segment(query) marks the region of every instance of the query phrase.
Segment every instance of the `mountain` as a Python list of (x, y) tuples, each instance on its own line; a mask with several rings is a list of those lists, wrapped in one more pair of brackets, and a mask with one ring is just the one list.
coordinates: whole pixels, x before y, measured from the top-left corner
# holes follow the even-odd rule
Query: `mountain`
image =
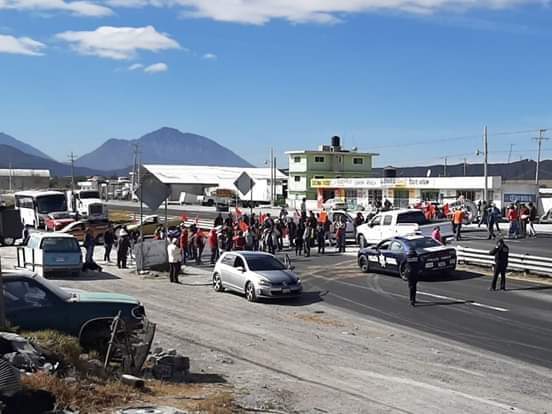
[[(71, 169), (70, 165), (60, 163), (51, 159), (48, 159), (28, 154), (12, 146), (0, 144), (0, 168), (7, 168), (22, 169), (49, 169), (52, 176), (71, 176)], [(106, 172), (81, 167), (77, 167), (75, 170), (75, 176), (83, 176), (104, 175)]]
[(52, 158), (32, 146), (16, 139), (16, 138), (2, 132), (0, 132), (0, 145), (8, 145), (21, 151), (24, 153), (34, 156), (47, 159), (51, 159)]
[[(536, 172), (536, 162), (528, 159), (509, 163), (504, 163), (488, 164), (488, 176), (500, 176), (505, 180), (534, 180)], [(444, 165), (438, 163), (437, 165), (425, 166), (401, 167), (396, 168), (398, 177), (426, 177), (428, 170), (432, 171), (430, 177), (444, 176)], [(464, 163), (447, 165), (447, 177), (474, 176), (484, 176), (484, 167), (482, 163), (466, 165), (466, 174), (464, 174)], [(541, 162), (539, 175), (541, 179), (552, 179), (552, 160), (545, 160)], [(383, 168), (374, 168), (373, 171), (374, 176), (383, 176)]]
[(210, 139), (202, 136), (189, 133), (185, 133), (173, 128), (164, 127), (134, 140), (111, 139), (107, 141), (94, 151), (79, 158), (76, 162), (77, 166), (103, 170), (118, 170), (132, 166), (134, 162), (133, 157), (134, 145), (137, 144), (140, 151), (140, 159), (142, 164), (173, 164), (251, 167), (251, 164), (230, 150)]

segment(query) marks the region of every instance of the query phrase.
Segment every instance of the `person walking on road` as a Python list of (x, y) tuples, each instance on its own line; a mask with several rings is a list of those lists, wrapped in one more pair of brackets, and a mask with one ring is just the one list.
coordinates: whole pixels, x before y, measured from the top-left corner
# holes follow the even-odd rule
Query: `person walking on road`
[(117, 245), (117, 267), (125, 269), (127, 268), (127, 257), (130, 245), (130, 239), (127, 232), (124, 228), (119, 234)]
[(175, 238), (170, 241), (170, 242), (167, 248), (169, 267), (169, 274), (171, 283), (179, 283), (178, 276), (180, 272), (181, 260), (180, 248), (178, 246), (178, 240)]
[(406, 278), (408, 283), (409, 289), (409, 298), (411, 306), (416, 306), (417, 282), (418, 284), (418, 270), (414, 269), (407, 263), (405, 269)]
[(480, 219), (478, 223), (478, 228), (480, 228), (482, 224), (487, 224), (488, 222), (488, 211), (487, 202), (483, 201), (479, 206), (478, 208), (480, 216)]
[(208, 240), (208, 244), (211, 252), (210, 263), (212, 265), (214, 265), (218, 259), (220, 254), (219, 255), (218, 242), (218, 237), (216, 228), (212, 228), (209, 233)]
[(493, 204), (492, 206), (488, 208), (487, 218), (488, 240), (495, 239), (496, 237), (494, 230), (495, 224), (498, 220), (497, 213)]
[(324, 225), (323, 223), (319, 223), (317, 229), (317, 234), (316, 232), (317, 237), (317, 241), (318, 251), (319, 254), (324, 254), (325, 252), (325, 243), (326, 239), (325, 234)]
[(506, 290), (506, 273), (508, 265), (509, 253), (509, 247), (505, 243), (503, 239), (499, 239), (495, 248), (490, 251), (489, 254), (494, 256), (495, 258), (494, 274), (490, 290), (495, 292), (499, 274), (501, 276), (500, 285), (500, 290)]
[(519, 236), (519, 224), (518, 226), (519, 216), (518, 211), (515, 205), (513, 203), (508, 210), (507, 216), (508, 220), (510, 223), (509, 232), (509, 236), (514, 239), (517, 239)]
[(188, 255), (189, 252), (188, 239), (189, 236), (188, 231), (183, 222), (180, 226), (181, 230), (180, 236), (179, 239), (179, 244), (181, 251), (181, 261), (185, 266), (186, 262), (186, 259)]
[(91, 229), (87, 228), (85, 232), (84, 246), (86, 251), (85, 260), (83, 267), (83, 271), (91, 270), (95, 270), (102, 271), (101, 267), (95, 263), (94, 258), (94, 250), (96, 242)]
[(110, 257), (113, 245), (115, 241), (115, 239), (113, 229), (111, 224), (109, 224), (103, 236), (104, 246), (105, 251), (104, 256), (104, 261), (108, 263), (111, 262)]
[(345, 239), (346, 225), (343, 220), (343, 216), (338, 214), (336, 222), (335, 220), (336, 243), (336, 246), (338, 253), (344, 253), (346, 249), (345, 246)]
[(453, 223), (455, 230), (456, 240), (459, 241), (461, 240), (461, 230), (464, 218), (464, 212), (462, 208), (460, 208), (453, 212)]

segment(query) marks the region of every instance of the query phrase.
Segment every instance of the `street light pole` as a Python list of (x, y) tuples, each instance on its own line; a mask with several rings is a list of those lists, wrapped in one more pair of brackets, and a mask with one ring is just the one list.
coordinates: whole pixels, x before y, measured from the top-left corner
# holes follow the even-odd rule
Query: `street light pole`
[(484, 129), (484, 182), (484, 201), (488, 202), (488, 133), (487, 126), (485, 126)]

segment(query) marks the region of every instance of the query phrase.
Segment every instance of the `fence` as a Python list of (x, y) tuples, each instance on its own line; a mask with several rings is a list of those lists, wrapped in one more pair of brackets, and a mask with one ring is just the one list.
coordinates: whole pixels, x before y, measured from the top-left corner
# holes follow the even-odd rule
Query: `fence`
[[(538, 256), (534, 256), (527, 254), (522, 254), (510, 253), (508, 269), (527, 273), (542, 274), (540, 275), (552, 276), (552, 258)], [(457, 259), (458, 263), (470, 264), (487, 267), (494, 267), (494, 257), (490, 255), (488, 251), (484, 250), (462, 247), (464, 246), (457, 246)]]

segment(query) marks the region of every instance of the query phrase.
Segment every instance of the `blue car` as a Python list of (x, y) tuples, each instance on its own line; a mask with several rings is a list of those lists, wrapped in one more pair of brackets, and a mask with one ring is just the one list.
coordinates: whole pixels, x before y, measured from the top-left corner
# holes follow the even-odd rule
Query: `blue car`
[(456, 266), (456, 249), (444, 246), (430, 237), (417, 235), (412, 236), (396, 237), (384, 240), (374, 246), (360, 249), (358, 253), (358, 264), (362, 272), (377, 272), (399, 274), (405, 281), (409, 271), (416, 271), (419, 273), (425, 273), (436, 272), (445, 273), (455, 270)]

